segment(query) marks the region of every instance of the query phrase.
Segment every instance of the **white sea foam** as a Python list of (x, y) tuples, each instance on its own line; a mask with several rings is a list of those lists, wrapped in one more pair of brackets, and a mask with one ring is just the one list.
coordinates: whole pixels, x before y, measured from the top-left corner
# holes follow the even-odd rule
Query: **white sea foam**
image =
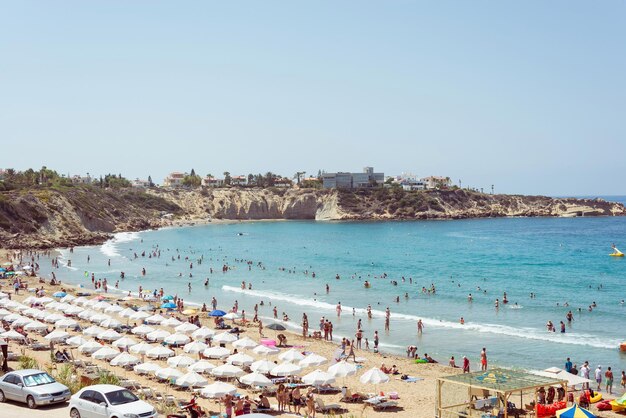
[[(484, 323), (467, 323), (463, 325), (457, 322), (421, 317), (413, 315), (391, 312), (391, 319), (415, 322), (420, 318), (426, 327), (449, 329), (463, 331), (470, 331), (475, 334), (482, 333), (500, 335), (517, 338), (563, 344), (587, 346), (598, 348), (613, 349), (619, 346), (620, 340), (604, 339), (594, 335), (575, 333), (549, 333), (542, 329), (523, 327), (518, 328), (504, 325)], [(267, 299), (278, 300), (300, 306), (304, 306), (335, 312), (336, 305), (325, 302), (269, 291), (247, 290), (225, 285), (221, 287), (225, 291), (240, 293)], [(372, 317), (384, 318), (386, 312), (372, 309)], [(355, 312), (359, 314), (366, 314), (368, 310), (361, 308), (355, 308)], [(343, 311), (352, 311), (352, 307), (343, 305)]]
[(122, 254), (119, 253), (119, 244), (133, 241), (139, 238), (139, 233), (135, 232), (121, 232), (115, 234), (113, 238), (107, 241), (100, 246), (100, 251), (105, 255), (110, 258), (114, 257), (118, 257)]

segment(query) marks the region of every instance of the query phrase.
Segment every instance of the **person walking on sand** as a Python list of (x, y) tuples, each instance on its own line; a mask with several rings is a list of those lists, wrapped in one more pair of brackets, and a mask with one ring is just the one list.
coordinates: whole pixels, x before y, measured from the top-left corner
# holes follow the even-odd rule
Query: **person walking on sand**
[(480, 354), (481, 367), (481, 371), (486, 371), (488, 366), (486, 349), (484, 346)]

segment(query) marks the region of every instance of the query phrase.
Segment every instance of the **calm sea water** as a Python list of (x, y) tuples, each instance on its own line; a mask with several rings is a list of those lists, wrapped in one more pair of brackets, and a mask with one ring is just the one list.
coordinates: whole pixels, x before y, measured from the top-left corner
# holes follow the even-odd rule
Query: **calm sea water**
[[(73, 254), (63, 250), (62, 260), (71, 259), (73, 268), (63, 268), (56, 274), (65, 281), (92, 286), (84, 272), (108, 279), (112, 287), (122, 270), (127, 273), (119, 288), (136, 292), (140, 284), (145, 289), (165, 288), (167, 293), (178, 294), (188, 302), (203, 303), (215, 296), (221, 309), (230, 309), (236, 299), (249, 316), (255, 303), (266, 301), (259, 314), (271, 318), (273, 305), (290, 316), (293, 327), (298, 329), (302, 312), (308, 313), (312, 329), (322, 315), (332, 318), (336, 336), (353, 336), (359, 317), (370, 342), (375, 330), (380, 330), (382, 350), (403, 353), (408, 345), (417, 344), (418, 350), (446, 363), (450, 356), (467, 355), (476, 367), (481, 347), (487, 347), (492, 364), (530, 368), (561, 367), (568, 356), (578, 363), (585, 361), (626, 370), (626, 357), (618, 352), (618, 344), (626, 339), (623, 323), (626, 307), (619, 302), (626, 297), (626, 260), (609, 256), (611, 242), (626, 250), (626, 218), (511, 218), (444, 221), (375, 222), (268, 222), (220, 224), (120, 234), (102, 246), (76, 248)], [(549, 319), (557, 326), (571, 308), (576, 317), (564, 334), (547, 332), (545, 324)], [(383, 332), (384, 308), (391, 308), (391, 332)], [(506, 291), (510, 303), (494, 309), (495, 298), (501, 298)], [(425, 323), (424, 335), (418, 336), (415, 324), (419, 318)], [(161, 258), (147, 258), (149, 250), (160, 247)], [(421, 288), (436, 285), (436, 295), (423, 294)], [(368, 320), (364, 310), (371, 303), (375, 318)], [(337, 318), (335, 307), (340, 300), (344, 310), (341, 318)], [(242, 280), (252, 284), (253, 290), (240, 290)], [(233, 267), (227, 274), (221, 272), (225, 263)], [(246, 264), (235, 260), (253, 260), (250, 271)], [(372, 281), (372, 288), (364, 288), (363, 281)], [(598, 305), (591, 313), (587, 308), (594, 302)], [(469, 292), (475, 297), (471, 304), (467, 299)], [(141, 277), (141, 268), (145, 267), (148, 275)], [(209, 276), (210, 286), (202, 285)], [(196, 263), (202, 255), (204, 263)], [(458, 323), (463, 316), (465, 325)]]

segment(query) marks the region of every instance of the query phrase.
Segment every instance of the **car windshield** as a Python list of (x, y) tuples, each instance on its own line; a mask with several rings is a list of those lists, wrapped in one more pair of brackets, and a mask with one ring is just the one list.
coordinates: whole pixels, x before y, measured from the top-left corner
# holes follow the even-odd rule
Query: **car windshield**
[(55, 379), (47, 373), (43, 372), (35, 374), (26, 376), (23, 377), (24, 385), (28, 387), (43, 385), (53, 383), (55, 382)]
[(125, 390), (119, 390), (107, 393), (106, 392), (106, 396), (111, 405), (119, 405), (137, 401), (138, 399), (133, 393), (129, 391), (124, 389)]

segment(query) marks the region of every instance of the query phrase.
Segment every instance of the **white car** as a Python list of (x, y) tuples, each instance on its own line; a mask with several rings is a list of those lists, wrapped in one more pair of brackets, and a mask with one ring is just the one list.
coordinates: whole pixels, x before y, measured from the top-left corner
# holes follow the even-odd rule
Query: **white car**
[(5, 402), (6, 399), (27, 403), (28, 407), (32, 409), (40, 405), (44, 405), (65, 402), (69, 399), (71, 394), (69, 389), (65, 386), (55, 381), (55, 379), (46, 372), (34, 369), (27, 369), (25, 370), (19, 370), (7, 373), (0, 380), (0, 402)]
[(139, 399), (131, 392), (125, 388), (113, 385), (93, 385), (82, 389), (71, 397), (69, 405), (70, 409), (70, 418), (153, 418), (157, 416), (156, 410), (149, 404)]

